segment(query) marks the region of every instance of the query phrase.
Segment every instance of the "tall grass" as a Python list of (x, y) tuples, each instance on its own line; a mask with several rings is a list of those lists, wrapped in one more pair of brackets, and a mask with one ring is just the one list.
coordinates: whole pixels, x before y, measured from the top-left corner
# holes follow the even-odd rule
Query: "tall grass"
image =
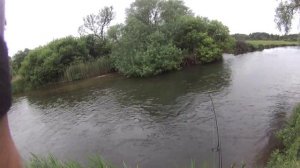
[(281, 150), (277, 150), (273, 153), (269, 162), (268, 165), (269, 168), (299, 168), (300, 166), (300, 105), (298, 105), (294, 111), (294, 113), (284, 129), (281, 130), (278, 134), (279, 139), (283, 142), (284, 148)]
[(94, 157), (90, 158), (89, 162), (87, 166), (83, 166), (83, 165), (75, 161), (68, 161), (66, 162), (60, 161), (54, 157), (55, 156), (49, 155), (49, 156), (44, 158), (36, 156), (37, 155), (32, 155), (32, 157), (28, 163), (26, 164), (25, 168), (114, 168), (113, 166), (106, 162), (100, 157)]
[(22, 93), (29, 90), (33, 88), (33, 86), (29, 83), (25, 81), (22, 77), (18, 76), (18, 77), (12, 79), (11, 84), (12, 89), (12, 93), (15, 94)]
[(83, 79), (91, 77), (93, 77), (105, 74), (113, 71), (113, 64), (110, 58), (111, 57), (103, 57), (96, 59), (96, 60), (77, 64), (69, 66), (65, 71), (64, 74), (64, 80), (67, 81), (71, 81)]

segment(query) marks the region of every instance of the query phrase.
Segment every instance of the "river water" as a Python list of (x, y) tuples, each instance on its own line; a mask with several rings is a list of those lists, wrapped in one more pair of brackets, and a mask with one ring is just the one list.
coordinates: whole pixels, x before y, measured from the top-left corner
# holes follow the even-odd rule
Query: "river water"
[(189, 166), (193, 159), (198, 166), (218, 167), (218, 155), (214, 149), (217, 144), (217, 138), (215, 125), (209, 93), (211, 93), (214, 103), (219, 125), (223, 166), (228, 167), (234, 163), (240, 164), (243, 160), (250, 167), (264, 165), (271, 150), (276, 144), (273, 133), (282, 126), (291, 113), (293, 108), (300, 100), (300, 48), (294, 47), (288, 47), (267, 50), (235, 56), (225, 54), (223, 62), (207, 65), (197, 66), (147, 79), (129, 79), (117, 74), (110, 75), (102, 78), (95, 78), (82, 81), (54, 86), (15, 97), (14, 102), (9, 114), (9, 119), (13, 137), (24, 159), (28, 159), (31, 153), (46, 156), (50, 153), (63, 160), (77, 160), (85, 164), (89, 157), (95, 155), (100, 155), (119, 167), (124, 162), (131, 167), (152, 168), (181, 168)]

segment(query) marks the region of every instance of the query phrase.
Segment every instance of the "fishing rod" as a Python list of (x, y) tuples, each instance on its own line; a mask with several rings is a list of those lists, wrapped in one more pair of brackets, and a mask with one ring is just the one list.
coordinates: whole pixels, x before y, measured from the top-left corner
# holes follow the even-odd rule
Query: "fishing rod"
[(214, 103), (211, 95), (209, 92), (209, 95), (212, 107), (212, 110), (214, 114), (215, 123), (217, 135), (217, 146), (216, 151), (218, 152), (218, 156), (219, 162), (218, 160), (219, 166), (217, 167), (222, 168), (222, 157), (221, 144), (219, 132), (219, 127), (216, 113)]

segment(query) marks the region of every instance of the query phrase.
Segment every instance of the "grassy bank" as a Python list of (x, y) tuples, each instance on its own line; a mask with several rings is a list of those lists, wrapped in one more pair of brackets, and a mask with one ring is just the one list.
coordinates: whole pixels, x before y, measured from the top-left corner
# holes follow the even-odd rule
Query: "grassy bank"
[(290, 46), (299, 45), (300, 43), (300, 42), (294, 41), (284, 41), (268, 40), (247, 40), (246, 42), (252, 45), (259, 46), (259, 45), (266, 46)]
[[(118, 168), (107, 162), (100, 157), (91, 157), (87, 165), (83, 165), (76, 161), (68, 161), (64, 162), (57, 159), (51, 155), (45, 158), (39, 157), (35, 155), (33, 155), (29, 162), (26, 163), (25, 168)], [(196, 168), (194, 161), (191, 161), (191, 165), (184, 168)], [(127, 164), (123, 162), (123, 165), (120, 167), (123, 168), (130, 168), (130, 167), (126, 165)], [(137, 168), (140, 166), (138, 165), (135, 167)], [(204, 166), (204, 168), (208, 167), (206, 166)]]
[(278, 138), (283, 142), (284, 148), (280, 150), (278, 149), (275, 151), (273, 153), (267, 167), (270, 168), (299, 168), (300, 166), (300, 105), (298, 105), (295, 109), (293, 114), (287, 124), (285, 128), (281, 130), (278, 134)]
[(248, 40), (246, 41), (236, 41), (236, 44), (234, 49), (234, 53), (235, 55), (242, 54), (250, 52), (259, 51), (261, 51), (265, 49), (280, 47), (291, 46), (299, 46), (300, 44), (300, 42), (296, 41), (286, 41), (268, 40)]
[(44, 86), (36, 85), (33, 84), (29, 82), (27, 82), (20, 76), (17, 77), (12, 80), (12, 90), (13, 94), (23, 93), (24, 92), (36, 89), (50, 85), (54, 83), (64, 82), (68, 82), (78, 80), (94, 77), (102, 75), (107, 74), (114, 71), (113, 63), (112, 62), (110, 58), (111, 57), (104, 56), (106, 57), (101, 57), (92, 61), (82, 62), (68, 66), (64, 71), (63, 76), (56, 82), (45, 84)]

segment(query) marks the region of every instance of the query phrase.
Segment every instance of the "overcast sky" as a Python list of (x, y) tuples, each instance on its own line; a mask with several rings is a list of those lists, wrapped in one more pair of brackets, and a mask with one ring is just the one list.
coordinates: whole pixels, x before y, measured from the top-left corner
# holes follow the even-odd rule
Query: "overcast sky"
[[(116, 17), (113, 24), (124, 22), (125, 14), (125, 9), (135, 0), (6, 0), (6, 18), (7, 20), (6, 33), (5, 37), (7, 41), (10, 55), (15, 54), (18, 50), (22, 50), (25, 48), (33, 48), (47, 43), (54, 39), (70, 35), (78, 36), (77, 28), (83, 23), (82, 18), (88, 14), (97, 12), (97, 11), (105, 6), (114, 6)], [(276, 28), (274, 21), (274, 11), (278, 3), (278, 0), (184, 0), (186, 5), (191, 8), (196, 15), (208, 17), (210, 19), (217, 19), (230, 28), (231, 33), (243, 33), (248, 34), (252, 32), (266, 32), (278, 34), (280, 33)], [(295, 18), (295, 24), (292, 33), (300, 32)]]

